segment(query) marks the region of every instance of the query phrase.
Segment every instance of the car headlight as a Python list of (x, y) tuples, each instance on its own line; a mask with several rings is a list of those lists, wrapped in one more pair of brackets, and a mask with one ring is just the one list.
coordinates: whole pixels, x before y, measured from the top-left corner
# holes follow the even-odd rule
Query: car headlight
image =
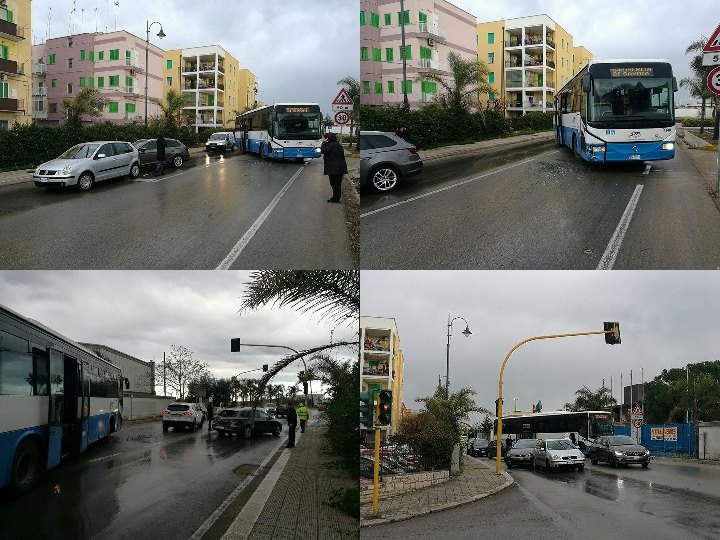
[(555, 454), (551, 455), (552, 459), (557, 460), (561, 458), (557, 455), (553, 455)]
[(619, 456), (618, 457), (623, 455), (623, 452), (615, 450), (614, 452), (615, 456)]
[(668, 143), (663, 143), (662, 148), (664, 150), (674, 150), (674, 143), (672, 142), (666, 142)]
[(70, 173), (72, 170), (72, 165), (68, 165), (64, 167), (61, 172), (66, 175)]

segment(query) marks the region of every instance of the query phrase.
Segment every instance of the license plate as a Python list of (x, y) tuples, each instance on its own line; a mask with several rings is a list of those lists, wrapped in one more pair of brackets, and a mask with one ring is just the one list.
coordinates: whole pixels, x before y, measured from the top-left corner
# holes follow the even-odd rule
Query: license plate
[(632, 459), (635, 460), (640, 460), (640, 457), (638, 456), (633, 456)]
[(629, 159), (632, 160), (640, 160), (641, 158), (641, 156), (639, 155), (629, 155)]

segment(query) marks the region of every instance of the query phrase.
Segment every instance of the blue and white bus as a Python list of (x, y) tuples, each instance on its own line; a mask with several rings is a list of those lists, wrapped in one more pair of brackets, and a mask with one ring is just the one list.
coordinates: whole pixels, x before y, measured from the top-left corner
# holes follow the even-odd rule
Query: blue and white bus
[(557, 142), (572, 149), (577, 156), (588, 162), (616, 162), (661, 160), (674, 158), (676, 137), (674, 111), (674, 93), (678, 88), (670, 63), (664, 60), (609, 60), (589, 63), (564, 86), (555, 97), (554, 129)]
[(36, 321), (25, 317), (0, 304), (0, 488), (8, 486), (16, 493), (29, 491), (43, 472), (58, 465), (63, 457), (85, 451), (91, 443), (108, 438), (110, 434), (120, 429), (122, 421), (122, 379), (120, 369), (92, 352)]
[(241, 114), (236, 117), (235, 128), (236, 146), (244, 152), (256, 153), (262, 158), (302, 161), (307, 158), (320, 158), (322, 116), (319, 105), (308, 103), (286, 103), (265, 106)]

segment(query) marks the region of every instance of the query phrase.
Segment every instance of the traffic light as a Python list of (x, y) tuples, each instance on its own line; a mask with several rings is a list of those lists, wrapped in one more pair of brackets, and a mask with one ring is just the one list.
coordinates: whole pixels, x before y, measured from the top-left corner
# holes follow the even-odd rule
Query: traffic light
[(496, 417), (501, 417), (502, 411), (502, 404), (503, 400), (499, 399), (499, 398), (495, 400), (496, 410)]
[(240, 338), (231, 338), (231, 352), (239, 352), (240, 350)]
[(375, 393), (367, 391), (365, 392), (361, 391), (359, 400), (360, 408), (360, 423), (362, 427), (368, 428), (372, 428), (374, 424), (373, 420), (374, 414), (373, 398)]
[(262, 371), (265, 372), (269, 371), (268, 370), (268, 364), (264, 364), (262, 367)]
[(611, 332), (605, 334), (605, 339), (606, 343), (612, 345), (621, 343), (619, 324), (618, 322), (604, 322), (604, 329), (606, 332), (611, 331)]
[(386, 426), (391, 424), (392, 414), (392, 391), (388, 390), (381, 390), (378, 397), (379, 401), (379, 413), (378, 417), (379, 425)]
[(307, 395), (308, 393), (308, 383), (307, 381), (303, 381), (303, 391), (304, 395)]

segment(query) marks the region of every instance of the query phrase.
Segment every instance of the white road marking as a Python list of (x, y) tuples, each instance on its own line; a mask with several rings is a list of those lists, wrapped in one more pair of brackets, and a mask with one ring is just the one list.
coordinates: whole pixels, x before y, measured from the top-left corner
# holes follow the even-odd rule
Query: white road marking
[(86, 462), (91, 463), (96, 462), (104, 460), (117, 456), (122, 455), (122, 453), (116, 453), (114, 454), (113, 454), (106, 456), (89, 460)]
[(634, 212), (643, 188), (642, 184), (637, 185), (609, 243), (597, 267), (597, 270), (609, 270), (613, 268), (617, 256), (621, 247), (625, 234), (628, 229)]
[(248, 230), (232, 249), (222, 262), (218, 266), (215, 270), (224, 270), (229, 269), (252, 239), (284, 194), (290, 187), (295, 180), (301, 173), (305, 164), (289, 179), (289, 180), (268, 205)]
[(641, 174), (645, 175), (648, 175), (650, 172), (651, 168), (651, 164), (647, 163), (644, 172)]
[(523, 165), (535, 160), (535, 158), (531, 158), (512, 165), (484, 174), (479, 176), (470, 178), (452, 185), (448, 186), (414, 197), (374, 210), (359, 215), (362, 218), (375, 214), (403, 205), (455, 188), (487, 177), (495, 174), (509, 170), (518, 166)]

